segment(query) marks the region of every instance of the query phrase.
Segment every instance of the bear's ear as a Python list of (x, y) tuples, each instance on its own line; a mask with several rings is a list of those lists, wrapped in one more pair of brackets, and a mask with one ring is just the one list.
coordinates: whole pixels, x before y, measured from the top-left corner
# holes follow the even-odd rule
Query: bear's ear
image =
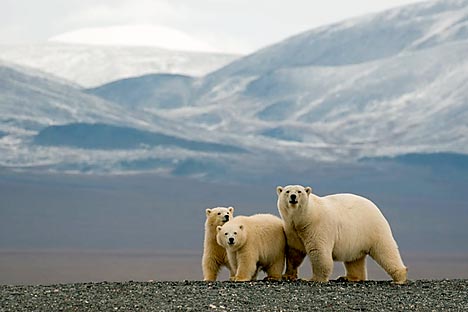
[(277, 186), (276, 191), (277, 191), (277, 195), (281, 195), (279, 194), (283, 191), (283, 187), (279, 186)]
[(217, 228), (217, 232), (218, 232), (223, 228), (221, 226), (217, 226), (216, 230)]
[(231, 206), (229, 207), (228, 208), (229, 212), (232, 214), (234, 212), (234, 208)]
[(206, 216), (209, 216), (212, 211), (210, 210), (212, 209), (206, 209)]
[(243, 224), (242, 226), (241, 224), (239, 227), (240, 230), (243, 230), (244, 228)]
[(311, 194), (312, 192), (312, 188), (310, 187), (305, 187), (305, 190), (307, 194)]

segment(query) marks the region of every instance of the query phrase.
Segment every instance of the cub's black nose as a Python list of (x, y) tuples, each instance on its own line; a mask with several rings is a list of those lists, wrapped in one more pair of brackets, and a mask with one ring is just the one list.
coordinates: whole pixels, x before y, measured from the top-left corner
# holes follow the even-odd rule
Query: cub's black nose
[(293, 193), (290, 197), (291, 200), (294, 201), (295, 201), (297, 196), (294, 194)]
[(224, 218), (223, 222), (224, 221), (225, 222), (229, 221), (229, 215), (225, 215)]
[(234, 244), (234, 238), (230, 237), (232, 238), (229, 238), (229, 244)]

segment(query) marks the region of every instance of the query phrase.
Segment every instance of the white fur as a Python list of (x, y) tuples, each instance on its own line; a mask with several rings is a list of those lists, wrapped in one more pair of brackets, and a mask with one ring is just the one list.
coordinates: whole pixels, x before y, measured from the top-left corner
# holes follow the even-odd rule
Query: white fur
[(257, 273), (260, 268), (264, 270), (267, 274), (267, 278), (277, 280), (281, 279), (282, 273), (284, 268), (286, 240), (281, 219), (275, 216), (267, 214), (258, 214), (251, 216), (239, 216), (222, 226), (217, 226), (217, 242), (226, 249), (230, 265), (235, 274), (232, 280), (237, 281), (249, 281), (256, 278)]
[[(312, 280), (324, 282), (328, 281), (332, 271), (333, 261), (339, 261), (344, 262), (347, 274), (344, 278), (351, 281), (366, 280), (365, 256), (369, 254), (393, 279), (395, 283), (405, 283), (407, 270), (402, 261), (388, 222), (374, 203), (367, 199), (353, 194), (338, 194), (321, 197), (312, 194), (311, 188), (298, 185), (290, 185), (277, 188), (278, 198), (278, 209), (283, 219), (289, 247), (302, 253), (302, 259), (294, 261), (296, 266), (287, 268), (287, 274), (297, 275), (297, 267), (305, 255), (309, 255), (312, 267), (313, 275)], [(291, 200), (295, 195), (297, 203)]]
[[(224, 224), (233, 218), (234, 207), (217, 207), (210, 209), (206, 209), (205, 235), (204, 240), (204, 249), (202, 261), (202, 267), (204, 279), (206, 281), (215, 281), (222, 266), (224, 266), (230, 269), (229, 263), (225, 249), (217, 244), (216, 239), (216, 227)], [(235, 273), (231, 271), (231, 277)]]

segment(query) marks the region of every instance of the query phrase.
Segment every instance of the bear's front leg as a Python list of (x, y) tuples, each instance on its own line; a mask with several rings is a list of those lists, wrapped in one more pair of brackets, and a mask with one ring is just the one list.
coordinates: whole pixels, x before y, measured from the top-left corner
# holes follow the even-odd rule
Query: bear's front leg
[(210, 257), (204, 257), (203, 260), (203, 271), (204, 281), (216, 281), (219, 272), (221, 267), (220, 263), (214, 258)]
[(243, 253), (238, 253), (237, 256), (237, 268), (236, 275), (234, 279), (234, 281), (250, 281), (255, 276), (257, 269), (257, 257), (253, 256), (250, 252), (245, 252)]
[(286, 250), (286, 270), (284, 274), (283, 275), (283, 279), (290, 280), (296, 280), (298, 277), (298, 267), (300, 266), (304, 259), (306, 255), (306, 253), (300, 250), (288, 246)]
[(308, 249), (308, 253), (311, 263), (313, 275), (310, 281), (323, 282), (328, 282), (333, 269), (333, 263), (332, 252), (322, 249), (316, 247)]
[(230, 272), (230, 276), (229, 280), (234, 282), (237, 269), (237, 257), (236, 252), (233, 252), (227, 251), (227, 257), (229, 266), (228, 267)]

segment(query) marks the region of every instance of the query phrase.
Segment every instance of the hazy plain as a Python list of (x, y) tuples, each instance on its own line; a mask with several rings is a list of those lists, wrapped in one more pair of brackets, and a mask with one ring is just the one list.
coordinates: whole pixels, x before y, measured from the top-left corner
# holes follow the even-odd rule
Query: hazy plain
[[(391, 175), (382, 170), (379, 175), (361, 170), (349, 170), (322, 168), (307, 177), (293, 177), (265, 178), (264, 182), (240, 183), (222, 182), (210, 183), (188, 178), (164, 178), (152, 175), (118, 175), (106, 176), (21, 173), (3, 170), (0, 175), (0, 284), (43, 284), (99, 281), (200, 280), (205, 208), (219, 206), (235, 206), (235, 214), (271, 213), (277, 215), (275, 186), (279, 184), (300, 183), (312, 185), (314, 192), (321, 195), (347, 191), (367, 196), (377, 203), (389, 221), (412, 279), (468, 278), (467, 221), (466, 194), (459, 190), (465, 184), (464, 180), (448, 184), (438, 173), (414, 176), (411, 171), (393, 171)], [(370, 259), (368, 265), (369, 279), (388, 279), (387, 275)], [(310, 266), (307, 259), (301, 268), (301, 277), (310, 278)], [(343, 274), (342, 264), (336, 264), (333, 277)], [(227, 279), (227, 273), (224, 269), (220, 279)]]

